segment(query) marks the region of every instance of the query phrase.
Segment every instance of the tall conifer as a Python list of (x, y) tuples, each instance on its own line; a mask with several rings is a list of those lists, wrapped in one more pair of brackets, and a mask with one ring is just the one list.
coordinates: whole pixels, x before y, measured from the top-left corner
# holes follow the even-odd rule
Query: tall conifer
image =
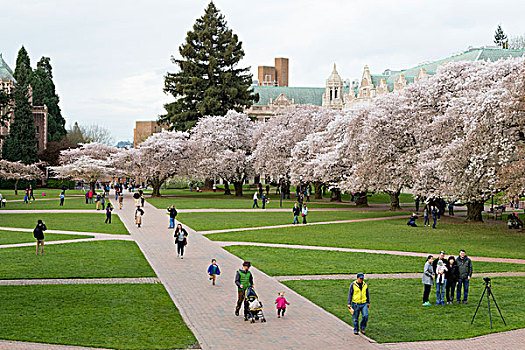
[(186, 41), (179, 47), (180, 59), (172, 57), (172, 62), (178, 66), (178, 72), (166, 74), (164, 92), (172, 94), (175, 98), (175, 102), (164, 105), (167, 113), (158, 119), (162, 122), (166, 122), (172, 129), (181, 130), (187, 130), (194, 126), (200, 117), (207, 115), (224, 115), (231, 109), (241, 112), (245, 108), (250, 106), (259, 98), (250, 91), (252, 76), (249, 72), (249, 67), (243, 68), (238, 67), (239, 63), (244, 56), (242, 45), (237, 36), (228, 28), (225, 18), (216, 7), (214, 3), (210, 2), (203, 16), (197, 19), (192, 30), (187, 33)]

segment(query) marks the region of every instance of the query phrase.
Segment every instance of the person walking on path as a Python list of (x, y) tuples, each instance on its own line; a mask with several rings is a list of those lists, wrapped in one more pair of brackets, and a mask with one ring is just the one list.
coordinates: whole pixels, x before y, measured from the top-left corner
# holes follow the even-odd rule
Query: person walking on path
[(276, 306), (277, 310), (277, 317), (280, 318), (281, 316), (284, 317), (287, 305), (291, 305), (290, 304), (286, 299), (284, 296), (284, 292), (281, 292), (277, 294), (279, 295), (275, 301)]
[(123, 206), (123, 195), (121, 192), (118, 196), (119, 209), (122, 210)]
[(301, 210), (298, 205), (296, 202), (292, 210), (294, 217), (293, 223), (294, 225), (299, 223), (299, 222), (298, 218), (300, 214), (301, 216)]
[(454, 294), (456, 286), (457, 285), (459, 276), (458, 271), (458, 267), (455, 260), (454, 256), (450, 256), (448, 260), (448, 271), (446, 271), (446, 278), (447, 282), (446, 287), (446, 294), (447, 304), (452, 304), (454, 300)]
[(220, 271), (219, 267), (216, 262), (216, 259), (212, 259), (211, 261), (211, 265), (209, 266), (207, 271), (209, 276), (210, 276), (209, 279), (212, 280), (212, 285), (215, 285), (216, 280), (216, 276), (220, 275), (221, 272)]
[(111, 224), (111, 215), (113, 208), (109, 202), (106, 208), (106, 215), (105, 224)]
[(427, 204), (424, 208), (423, 215), (424, 213), (424, 226), (426, 227), (427, 225), (430, 226), (429, 213), (429, 208)]
[(63, 206), (64, 205), (65, 195), (63, 191), (61, 194), (60, 192), (59, 199), (60, 197), (60, 202), (59, 206)]
[(463, 304), (467, 304), (468, 295), (469, 287), (469, 282), (471, 278), (473, 271), (472, 263), (470, 258), (466, 254), (465, 250), (462, 249), (456, 261), (458, 268), (458, 281), (456, 295), (456, 301), (459, 305), (461, 296), (461, 289), (463, 286), (463, 301), (462, 299)]
[(187, 238), (188, 234), (186, 230), (184, 229), (180, 223), (179, 223), (176, 228), (174, 233), (175, 243), (177, 246), (177, 258), (179, 258), (183, 259), (184, 251), (184, 249), (187, 244)]
[(171, 229), (175, 228), (175, 219), (177, 215), (177, 211), (174, 206), (175, 205), (171, 205), (167, 210), (169, 214), (169, 229)]
[(433, 222), (432, 228), (435, 229), (439, 213), (438, 209), (434, 206), (431, 211)]
[(252, 264), (248, 261), (244, 261), (241, 269), (236, 272), (235, 280), (235, 284), (237, 287), (237, 302), (235, 311), (235, 315), (239, 317), (239, 311), (243, 303), (244, 305), (244, 317), (245, 321), (248, 320), (248, 308), (247, 301), (245, 301), (244, 294), (245, 290), (249, 287), (253, 287), (254, 283), (253, 282), (253, 276), (249, 270)]
[[(366, 328), (369, 315), (369, 311), (368, 310), (370, 306), (369, 289), (367, 284), (364, 280), (364, 273), (358, 273), (355, 281), (351, 283), (349, 290), (348, 301), (348, 306), (347, 306), (353, 317), (354, 335), (358, 335), (360, 330), (362, 334), (366, 334)], [(362, 314), (362, 319), (359, 325), (359, 315)]]
[(141, 193), (140, 199), (141, 201), (141, 206), (144, 207), (145, 200), (145, 196), (143, 192), (142, 194), (142, 190), (140, 191)]
[(36, 250), (36, 255), (39, 255), (39, 247), (40, 249), (40, 254), (43, 255), (44, 253), (44, 231), (48, 229), (47, 228), (45, 224), (42, 220), (38, 220), (37, 225), (33, 231), (34, 237), (37, 241)]
[(308, 209), (306, 205), (304, 205), (302, 209), (303, 224), (307, 224), (307, 221)]
[(144, 214), (144, 210), (138, 207), (135, 211), (135, 221), (139, 229), (141, 226), (142, 222), (142, 218)]
[(252, 209), (256, 207), (259, 208), (257, 201), (258, 201), (258, 193), (256, 192), (254, 192), (253, 198), (253, 202)]
[(423, 302), (423, 306), (427, 306), (431, 305), (429, 301), (429, 297), (431, 289), (432, 284), (433, 286), (433, 281), (434, 271), (432, 263), (433, 263), (433, 256), (429, 255), (425, 264), (424, 269), (423, 275), (422, 282), (424, 285)]

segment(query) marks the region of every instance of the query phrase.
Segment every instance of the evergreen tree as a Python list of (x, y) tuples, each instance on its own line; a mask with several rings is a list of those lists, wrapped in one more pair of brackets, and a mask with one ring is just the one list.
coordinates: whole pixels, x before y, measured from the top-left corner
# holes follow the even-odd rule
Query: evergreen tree
[(2, 150), (2, 157), (7, 160), (12, 161), (21, 161), (25, 164), (31, 164), (38, 161), (38, 154), (37, 141), (35, 133), (35, 128), (31, 105), (28, 98), (28, 87), (15, 84), (14, 99), (15, 104), (14, 109), (14, 120), (10, 125), (10, 129), (9, 133), (5, 139)]
[(507, 36), (504, 32), (501, 26), (502, 25), (498, 25), (494, 35), (494, 42), (498, 47), (503, 48), (503, 49), (508, 48), (508, 43)]
[(30, 63), (30, 59), (26, 50), (23, 45), (18, 53), (16, 63), (16, 67), (14, 73), (14, 77), (19, 87), (26, 87), (30, 82), (32, 75), (32, 69)]
[(66, 135), (65, 122), (64, 118), (62, 117), (61, 110), (58, 104), (59, 102), (59, 98), (56, 92), (52, 74), (52, 68), (50, 62), (50, 58), (46, 57), (42, 57), (38, 63), (33, 75), (31, 84), (33, 89), (33, 105), (46, 105), (48, 108), (48, 141), (50, 142), (59, 141)]
[(224, 115), (231, 109), (241, 112), (244, 108), (249, 107), (258, 99), (258, 95), (253, 94), (250, 88), (252, 76), (249, 72), (249, 68), (238, 68), (238, 64), (245, 55), (237, 35), (228, 28), (225, 18), (216, 7), (213, 2), (210, 2), (203, 16), (197, 19), (192, 30), (187, 33), (186, 41), (179, 48), (181, 59), (172, 58), (172, 62), (177, 65), (180, 70), (176, 73), (168, 73), (165, 79), (165, 85), (164, 92), (172, 94), (175, 98), (175, 102), (165, 105), (167, 113), (159, 117), (160, 121), (169, 124), (171, 129), (182, 130), (187, 130), (194, 126), (198, 119), (206, 115)]

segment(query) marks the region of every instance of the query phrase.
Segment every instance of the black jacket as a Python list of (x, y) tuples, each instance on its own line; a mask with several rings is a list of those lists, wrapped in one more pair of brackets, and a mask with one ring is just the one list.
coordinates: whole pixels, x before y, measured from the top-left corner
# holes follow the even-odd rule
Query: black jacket
[(454, 261), (453, 265), (448, 267), (448, 271), (446, 271), (445, 276), (446, 279), (448, 284), (450, 281), (457, 281), (459, 278), (459, 272), (457, 264)]
[(187, 232), (183, 227), (179, 232), (176, 228), (174, 235), (174, 236), (178, 241), (178, 237), (182, 234), (184, 238), (185, 241), (188, 234)]
[[(439, 259), (440, 258), (438, 258), (434, 260), (433, 263), (434, 272), (438, 271), (437, 270), (437, 266)], [(449, 263), (447, 259), (445, 258), (442, 260), (445, 265), (448, 270), (449, 268)], [(435, 277), (437, 277), (437, 273), (433, 273), (435, 274)]]
[(34, 238), (38, 240), (43, 240), (44, 238), (44, 231), (48, 229), (47, 228), (45, 224), (37, 224), (37, 225), (34, 230)]
[(295, 207), (292, 209), (294, 216), (299, 216), (301, 213), (301, 209), (299, 207)]
[(168, 208), (168, 210), (170, 218), (175, 218), (177, 215), (177, 210), (174, 208)]

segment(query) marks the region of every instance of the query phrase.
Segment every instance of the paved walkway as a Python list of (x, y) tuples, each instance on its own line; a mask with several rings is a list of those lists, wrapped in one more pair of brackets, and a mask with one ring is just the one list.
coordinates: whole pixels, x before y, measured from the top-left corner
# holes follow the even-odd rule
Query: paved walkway
[[(62, 234), (71, 235), (75, 235), (98, 236), (104, 236), (117, 237), (122, 236), (131, 237), (128, 235), (124, 235), (105, 233), (89, 232), (75, 231), (57, 230), (49, 229), (44, 232), (47, 233)], [(30, 228), (7, 227), (0, 227), (0, 230), (9, 231), (26, 232), (30, 232), (32, 233), (34, 229)]]
[[(184, 260), (177, 259), (173, 239), (173, 231), (167, 229), (168, 221), (164, 210), (159, 210), (146, 203), (143, 225), (139, 230), (134, 224), (134, 205), (130, 195), (126, 195), (124, 209), (118, 213), (173, 299), (185, 321), (194, 333), (203, 349), (311, 349), (315, 348), (336, 349), (365, 349), (376, 347), (364, 338), (354, 336), (350, 326), (260, 271), (252, 267), (256, 289), (260, 298), (266, 306), (264, 310), (268, 320), (265, 324), (250, 324), (233, 315), (237, 293), (233, 282), (235, 271), (241, 266), (242, 261), (207, 239), (187, 227), (189, 234), (187, 252)], [(288, 299), (291, 303), (289, 314), (283, 319), (276, 319), (273, 301), (279, 291), (286, 291)], [(212, 286), (207, 277), (206, 270), (212, 258), (216, 258), (223, 274), (218, 279), (216, 286)]]
[[(333, 247), (300, 245), (267, 243), (249, 242), (223, 241), (213, 241), (217, 244), (221, 246), (239, 245), (284, 248), (301, 249), (310, 250), (321, 250), (330, 251), (353, 252), (364, 253), (381, 254), (405, 256), (423, 257), (427, 257), (429, 253), (411, 252), (401, 251), (379, 250), (348, 248)], [(525, 264), (525, 259), (500, 258), (482, 257), (476, 257), (468, 256), (473, 261), (493, 262), (500, 263), (508, 263)]]
[(60, 345), (40, 343), (35, 343), (15, 341), (10, 341), (0, 340), (0, 350), (107, 350), (109, 349), (98, 348), (94, 348), (82, 347), (67, 345)]
[(292, 227), (300, 227), (316, 225), (336, 224), (347, 223), (360, 222), (377, 221), (386, 220), (407, 218), (406, 214), (401, 216), (380, 217), (374, 218), (354, 219), (346, 220), (332, 221), (318, 222), (314, 222), (306, 224), (301, 224), (293, 225), (295, 224), (275, 225), (258, 227), (240, 228), (224, 229), (218, 230), (198, 231), (198, 233), (203, 234), (231, 232), (248, 231), (253, 230), (270, 229)]
[[(329, 280), (352, 279), (356, 279), (356, 274), (332, 274), (328, 275), (306, 275), (284, 276), (275, 276), (273, 277), (279, 281), (304, 280)], [(367, 279), (406, 279), (419, 278), (423, 277), (421, 273), (395, 273), (391, 274), (366, 274), (365, 277)], [(496, 272), (494, 273), (474, 273), (472, 277), (525, 277), (525, 272)]]
[(69, 279), (27, 279), (5, 280), (0, 280), (0, 286), (10, 286), (33, 285), (45, 285), (78, 284), (150, 284), (161, 283), (158, 278), (150, 277), (144, 277), (142, 278), (101, 278)]
[(87, 209), (62, 209), (64, 210), (58, 209), (17, 209), (13, 210), (7, 209), (0, 210), (0, 214), (27, 214), (50, 213), (73, 213), (77, 214), (82, 213), (101, 213), (105, 214), (105, 210)]

